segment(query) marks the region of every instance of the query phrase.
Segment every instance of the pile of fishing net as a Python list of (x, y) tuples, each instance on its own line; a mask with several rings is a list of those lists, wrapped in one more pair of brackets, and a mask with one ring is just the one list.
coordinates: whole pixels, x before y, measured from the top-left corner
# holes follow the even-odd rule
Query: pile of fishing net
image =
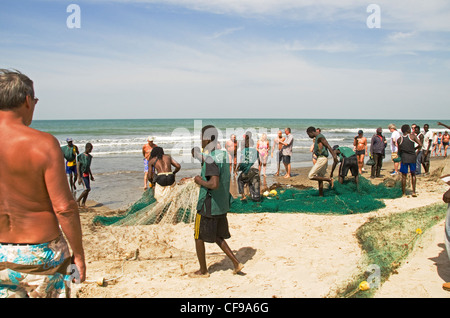
[(323, 197), (319, 196), (318, 189), (314, 188), (298, 189), (294, 187), (281, 188), (275, 189), (276, 193), (271, 191), (268, 196), (263, 196), (261, 202), (254, 202), (250, 200), (243, 201), (235, 200), (231, 207), (231, 212), (240, 213), (265, 212), (284, 213), (293, 213), (297, 212), (312, 213), (322, 213), (343, 214), (364, 213), (377, 210), (386, 206), (382, 199), (392, 199), (402, 197), (401, 183), (395, 181), (390, 184), (381, 183), (377, 185), (372, 184), (370, 181), (360, 176), (358, 187), (351, 177), (342, 184), (336, 181), (334, 183), (334, 187), (327, 189), (325, 184)]
[[(382, 183), (375, 185), (360, 175), (358, 187), (351, 178), (342, 184), (335, 182), (332, 189), (324, 188), (324, 197), (320, 197), (316, 188), (299, 189), (294, 187), (280, 186), (274, 189), (266, 196), (262, 195), (260, 202), (254, 202), (249, 199), (242, 202), (238, 196), (231, 204), (230, 213), (256, 213), (260, 212), (285, 213), (323, 213), (342, 214), (365, 213), (386, 207), (382, 199), (393, 199), (402, 196), (401, 186), (398, 182), (388, 185)], [(164, 190), (160, 194), (157, 187), (147, 190), (140, 199), (136, 202), (123, 214), (116, 216), (96, 216), (93, 223), (103, 225), (144, 225), (162, 223), (169, 223), (173, 224), (181, 222), (188, 223), (193, 222), (195, 218), (199, 187), (191, 178)]]
[(160, 224), (164, 223), (173, 224), (182, 222), (186, 223), (190, 223), (194, 221), (199, 193), (199, 186), (191, 179), (186, 179), (179, 183), (168, 187), (161, 187), (158, 185), (145, 191), (140, 199), (127, 209), (125, 213), (117, 216), (97, 216), (93, 219), (94, 224), (105, 225), (139, 225)]

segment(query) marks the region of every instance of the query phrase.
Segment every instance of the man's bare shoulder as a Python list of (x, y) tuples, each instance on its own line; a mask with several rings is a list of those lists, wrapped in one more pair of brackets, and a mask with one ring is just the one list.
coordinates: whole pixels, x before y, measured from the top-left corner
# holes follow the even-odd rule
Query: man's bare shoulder
[(15, 143), (19, 141), (24, 142), (29, 142), (29, 147), (32, 148), (34, 144), (35, 146), (50, 145), (59, 145), (59, 143), (54, 136), (49, 133), (45, 132), (23, 125), (9, 125), (0, 129), (0, 133), (6, 138), (1, 139), (5, 143)]
[(51, 161), (57, 158), (61, 155), (61, 146), (59, 142), (56, 137), (49, 133), (45, 132), (29, 127), (28, 127), (22, 131), (21, 139), (27, 141), (27, 148), (22, 151), (30, 151), (30, 155), (32, 155), (37, 159), (39, 158), (44, 161)]
[(60, 149), (60, 144), (56, 137), (49, 133), (41, 131), (38, 130), (30, 127), (28, 127), (29, 129), (29, 136), (33, 138), (35, 140), (32, 142), (39, 146), (56, 147), (56, 149)]

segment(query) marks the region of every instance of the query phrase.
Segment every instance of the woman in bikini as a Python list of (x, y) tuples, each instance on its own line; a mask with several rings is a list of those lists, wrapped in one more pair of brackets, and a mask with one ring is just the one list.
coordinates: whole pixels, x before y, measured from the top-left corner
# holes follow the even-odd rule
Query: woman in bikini
[(269, 145), (269, 141), (267, 140), (267, 136), (264, 132), (264, 134), (262, 134), (261, 138), (257, 143), (257, 150), (259, 154), (259, 159), (258, 157), (259, 163), (259, 170), (261, 173), (261, 165), (263, 168), (263, 175), (266, 176), (266, 167), (269, 150), (270, 146)]

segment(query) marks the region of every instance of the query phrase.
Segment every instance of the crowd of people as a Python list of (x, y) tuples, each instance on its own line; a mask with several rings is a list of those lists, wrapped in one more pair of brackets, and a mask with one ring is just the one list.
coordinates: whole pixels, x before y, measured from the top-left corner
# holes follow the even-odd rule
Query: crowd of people
[[(364, 172), (364, 164), (371, 166), (370, 178), (379, 178), (388, 145), (387, 139), (383, 134), (383, 127), (378, 127), (369, 142), (361, 129), (355, 137), (351, 147), (330, 146), (321, 132), (320, 128), (308, 127), (307, 132), (308, 136), (313, 139), (312, 151), (314, 165), (308, 176), (312, 180), (317, 180), (319, 184), (319, 195), (323, 196), (323, 181), (329, 182), (333, 187), (333, 173), (338, 162), (341, 162), (338, 179), (341, 183), (350, 170), (358, 184), (358, 175)], [(402, 126), (400, 132), (394, 124), (390, 124), (388, 128), (391, 133), (389, 145), (394, 168), (390, 175), (394, 176), (401, 174), (403, 195), (406, 195), (406, 178), (409, 173), (412, 181), (412, 197), (416, 197), (416, 175), (429, 175), (430, 167), (430, 158), (438, 143), (437, 139), (433, 137), (438, 134), (430, 132), (428, 124), (423, 125), (423, 130), (416, 124)], [(329, 153), (333, 156), (334, 161), (330, 176), (325, 176), (327, 170)], [(447, 156), (448, 138), (441, 137), (441, 142), (444, 147), (444, 156)], [(438, 124), (449, 129), (445, 124), (438, 122)], [(364, 163), (365, 157), (369, 157), (368, 161)], [(443, 135), (448, 136), (447, 130)]]
[[(440, 130), (440, 132), (433, 132), (432, 143), (431, 155), (434, 156), (442, 156), (447, 157), (447, 151), (449, 146), (450, 140), (450, 135), (446, 129), (443, 134)], [(450, 129), (449, 126), (447, 126), (441, 123), (446, 128)]]
[[(85, 151), (81, 154), (70, 138), (65, 146), (61, 147), (58, 140), (50, 134), (29, 127), (38, 101), (35, 95), (33, 81), (18, 71), (0, 70), (0, 155), (2, 159), (0, 166), (0, 187), (1, 191), (0, 210), (0, 297), (69, 297), (71, 281), (83, 282), (86, 278), (86, 268), (79, 207), (84, 205), (90, 190), (90, 181), (94, 181), (91, 168), (93, 146), (89, 142), (85, 146)], [(192, 179), (200, 186), (194, 230), (195, 245), (200, 268), (189, 277), (209, 277), (204, 242), (217, 244), (233, 263), (233, 274), (241, 273), (243, 266), (225, 241), (230, 237), (227, 216), (231, 203), (230, 180), (233, 174), (239, 174), (238, 181), (239, 191), (245, 201), (244, 186), (249, 185), (251, 200), (260, 201), (260, 173), (264, 175), (269, 153), (278, 160), (277, 176), (282, 162), (286, 171), (285, 178), (291, 177), (291, 159), (294, 139), (289, 128), (279, 131), (271, 148), (265, 134), (255, 145), (250, 132), (244, 134), (240, 162), (236, 160), (238, 143), (233, 135), (223, 151), (219, 145), (217, 129), (211, 125), (203, 127), (200, 139), (202, 149), (194, 146), (191, 156), (201, 163), (201, 173)], [(357, 181), (363, 167), (361, 163), (368, 154), (374, 161), (370, 176), (378, 178), (387, 143), (380, 127), (371, 139), (370, 152), (361, 130), (355, 138), (353, 148), (339, 145), (331, 147), (320, 130), (309, 126), (305, 133), (315, 141), (312, 148), (314, 164), (307, 177), (319, 182), (319, 194), (323, 196), (323, 182), (329, 182), (333, 187), (333, 172), (340, 161), (338, 181), (342, 183), (349, 170)], [(408, 172), (414, 178), (413, 191), (415, 195), (415, 172), (423, 166), (425, 173), (429, 173), (429, 159), (434, 139), (425, 124), (422, 132), (418, 126), (402, 125), (398, 138), (394, 138), (397, 127), (390, 125), (392, 160), (400, 163), (399, 171), (402, 175), (403, 193)], [(148, 184), (166, 187), (175, 184), (175, 174), (181, 169), (181, 165), (168, 155), (149, 138), (143, 149), (146, 189)], [(73, 195), (77, 182), (84, 185), (84, 190), (76, 201)], [(441, 139), (446, 154), (449, 141), (447, 131)], [(331, 174), (326, 176), (329, 155), (334, 159)]]

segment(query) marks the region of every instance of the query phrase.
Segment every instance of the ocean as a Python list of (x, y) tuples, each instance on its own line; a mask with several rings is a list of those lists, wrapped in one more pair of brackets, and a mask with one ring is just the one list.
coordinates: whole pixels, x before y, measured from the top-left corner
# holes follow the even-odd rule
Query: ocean
[[(377, 127), (381, 127), (389, 145), (391, 135), (387, 127), (391, 123), (395, 123), (398, 129), (404, 124), (416, 124), (422, 127), (428, 122), (431, 131), (443, 131), (442, 127), (437, 125), (437, 120), (410, 120), (300, 119), (275, 119), (119, 119), (89, 120), (36, 120), (32, 122), (31, 127), (51, 134), (57, 138), (62, 146), (66, 144), (66, 138), (71, 137), (82, 153), (87, 142), (93, 143), (93, 153), (92, 170), (95, 180), (91, 184), (92, 190), (88, 198), (114, 209), (125, 209), (142, 196), (144, 181), (144, 169), (142, 147), (146, 142), (148, 136), (156, 137), (154, 143), (163, 148), (166, 153), (172, 155), (183, 167), (177, 175), (177, 180), (184, 177), (192, 177), (200, 173), (200, 164), (191, 158), (191, 149), (195, 146), (200, 146), (200, 132), (203, 125), (214, 124), (219, 129), (219, 141), (222, 147), (232, 134), (236, 134), (239, 143), (245, 131), (251, 131), (255, 142), (265, 132), (271, 144), (278, 131), (290, 126), (294, 138), (292, 168), (313, 166), (310, 149), (312, 141), (305, 132), (309, 126), (321, 128), (330, 145), (351, 146), (358, 130), (362, 129), (369, 142)], [(266, 174), (270, 177), (276, 172), (276, 162), (275, 157), (268, 159)], [(390, 149), (388, 145), (385, 160), (389, 160)], [(280, 171), (285, 172), (283, 166)]]

